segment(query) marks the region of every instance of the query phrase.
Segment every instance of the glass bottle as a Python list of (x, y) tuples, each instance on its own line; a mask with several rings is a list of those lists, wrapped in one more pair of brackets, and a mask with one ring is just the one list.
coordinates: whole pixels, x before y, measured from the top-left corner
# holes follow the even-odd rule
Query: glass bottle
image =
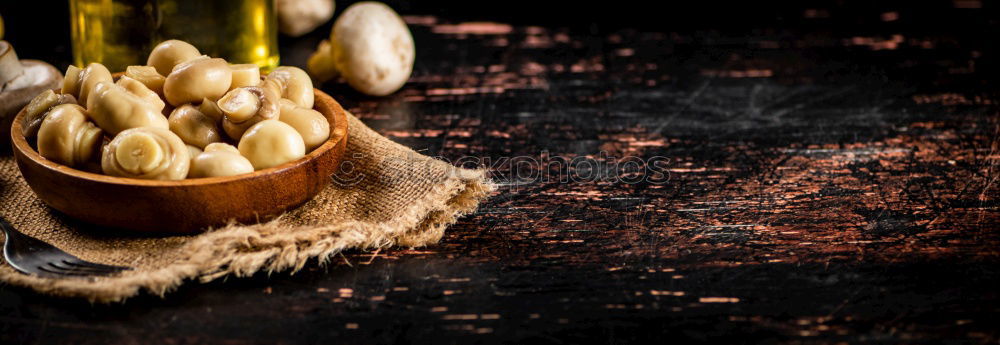
[(184, 40), (194, 45), (204, 54), (225, 59), (232, 63), (256, 63), (266, 72), (278, 65), (277, 28), (274, 0), (70, 0), (71, 30), (74, 64), (82, 67), (91, 62), (103, 62), (112, 72), (123, 71), (128, 65), (144, 65), (151, 49), (159, 42), (170, 39)]

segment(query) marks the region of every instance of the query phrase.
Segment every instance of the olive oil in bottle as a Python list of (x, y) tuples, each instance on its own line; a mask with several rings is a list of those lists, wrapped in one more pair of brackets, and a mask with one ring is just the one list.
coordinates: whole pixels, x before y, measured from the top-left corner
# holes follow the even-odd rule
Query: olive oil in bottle
[(255, 63), (267, 72), (279, 64), (277, 41), (275, 0), (70, 0), (71, 24), (74, 63), (80, 67), (92, 62), (104, 63), (111, 71), (122, 71), (128, 65), (144, 65), (149, 52), (159, 42), (170, 39), (184, 40), (199, 48), (202, 54), (223, 58), (232, 63)]

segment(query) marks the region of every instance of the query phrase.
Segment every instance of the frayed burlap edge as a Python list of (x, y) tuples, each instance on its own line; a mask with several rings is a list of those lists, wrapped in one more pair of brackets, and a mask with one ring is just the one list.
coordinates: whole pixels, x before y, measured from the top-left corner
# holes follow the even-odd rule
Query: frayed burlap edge
[(209, 282), (226, 276), (245, 277), (261, 272), (299, 271), (313, 257), (323, 265), (333, 256), (348, 248), (372, 249), (388, 247), (393, 245), (409, 247), (422, 246), (437, 242), (443, 235), (445, 228), (457, 221), (458, 217), (473, 212), (495, 187), (485, 176), (485, 172), (453, 168), (454, 173), (394, 219), (382, 223), (351, 222), (321, 226), (291, 226), (283, 223), (281, 217), (267, 223), (248, 225), (231, 224), (199, 236), (182, 247), (184, 258), (159, 269), (125, 273), (119, 276), (87, 279), (51, 279), (17, 273), (12, 270), (0, 271), (0, 279), (8, 284), (32, 289), (42, 294), (85, 299), (97, 303), (121, 302), (144, 291), (162, 296), (190, 280)]

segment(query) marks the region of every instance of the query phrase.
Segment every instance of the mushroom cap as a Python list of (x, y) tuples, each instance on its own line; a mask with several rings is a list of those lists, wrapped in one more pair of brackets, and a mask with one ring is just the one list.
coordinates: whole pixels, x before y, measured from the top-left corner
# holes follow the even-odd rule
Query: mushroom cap
[(22, 135), (26, 138), (31, 138), (37, 135), (38, 130), (42, 122), (52, 108), (62, 104), (76, 104), (76, 100), (72, 95), (66, 94), (56, 94), (52, 89), (47, 89), (33, 98), (25, 108), (25, 115), (22, 121)]
[(116, 84), (109, 82), (103, 82), (96, 85), (87, 105), (90, 117), (95, 123), (110, 134), (115, 135), (127, 129), (139, 127), (153, 127), (167, 130), (169, 126), (166, 118), (147, 101), (139, 97)]
[(143, 83), (128, 76), (121, 76), (116, 84), (122, 87), (129, 92), (150, 104), (157, 111), (162, 112), (165, 107), (165, 104), (158, 94), (149, 88)]
[(337, 69), (352, 87), (365, 94), (380, 96), (391, 94), (403, 86), (411, 74), (415, 57), (415, 48), (413, 38), (406, 24), (398, 14), (385, 4), (377, 2), (365, 1), (349, 6), (340, 16), (335, 23), (330, 38), (332, 56)]
[(85, 114), (86, 110), (77, 104), (62, 104), (54, 107), (44, 119), (39, 129), (37, 147), (41, 156), (58, 163), (74, 167), (79, 167), (89, 162), (96, 157), (103, 137), (101, 129), (89, 122)]
[(238, 148), (242, 156), (248, 159), (256, 170), (265, 169), (292, 161), (305, 155), (305, 147), (301, 135), (289, 125), (277, 120), (264, 120), (250, 127), (239, 141)]
[(223, 130), (233, 141), (239, 141), (248, 128), (261, 121), (278, 118), (280, 114), (279, 102), (280, 98), (273, 89), (259, 86), (249, 86), (235, 89), (229, 92), (217, 102), (217, 106), (224, 114), (222, 125)]
[(198, 155), (192, 159), (192, 164), (188, 176), (192, 178), (204, 177), (229, 176), (244, 174), (253, 172), (254, 168), (251, 162), (237, 152), (236, 153), (226, 150), (217, 150), (213, 151), (206, 151)]
[(330, 137), (330, 130), (329, 121), (317, 110), (300, 107), (285, 98), (280, 101), (281, 109), (281, 114), (279, 120), (291, 126), (302, 136), (307, 152), (323, 144)]
[(163, 85), (165, 81), (165, 77), (159, 73), (156, 69), (150, 66), (127, 66), (124, 75), (136, 80), (144, 84), (148, 88), (159, 95), (161, 98), (163, 95)]
[(190, 151), (184, 143), (178, 136), (166, 129), (147, 127), (139, 127), (126, 130), (116, 135), (109, 144), (105, 146), (102, 155), (101, 164), (103, 172), (108, 175), (133, 178), (163, 180), (180, 180), (186, 177), (191, 164)]
[(108, 69), (104, 65), (97, 63), (91, 63), (79, 73), (79, 77), (78, 94), (76, 96), (81, 105), (87, 104), (89, 95), (94, 92), (94, 90), (97, 84), (105, 82), (113, 82), (112, 76)]
[(170, 115), (168, 119), (169, 129), (179, 137), (187, 144), (203, 149), (209, 144), (222, 141), (221, 135), (215, 121), (211, 118), (203, 113), (197, 108), (189, 104), (185, 104), (175, 109)]
[(308, 74), (303, 70), (297, 67), (289, 66), (281, 66), (276, 68), (267, 75), (263, 86), (275, 90), (280, 97), (288, 99), (305, 108), (312, 108), (314, 104), (314, 91), (312, 81)]
[(186, 42), (179, 40), (167, 40), (154, 47), (147, 60), (147, 65), (154, 67), (159, 74), (165, 76), (169, 75), (175, 66), (182, 63), (198, 57), (202, 55), (196, 47)]
[(220, 58), (208, 58), (206, 59), (197, 59), (177, 65), (174, 69), (166, 78), (163, 89), (165, 97), (171, 105), (178, 106), (188, 103), (199, 103), (205, 98), (216, 100), (222, 96), (228, 91), (232, 81), (232, 71), (226, 61)]

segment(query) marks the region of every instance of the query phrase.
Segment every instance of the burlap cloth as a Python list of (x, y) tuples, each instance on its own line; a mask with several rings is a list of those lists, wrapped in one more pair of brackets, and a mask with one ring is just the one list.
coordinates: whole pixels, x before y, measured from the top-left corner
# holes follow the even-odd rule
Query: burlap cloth
[(349, 141), (344, 164), (328, 186), (316, 198), (276, 219), (262, 224), (230, 225), (194, 236), (148, 237), (96, 228), (82, 224), (56, 212), (37, 199), (20, 174), (12, 157), (8, 153), (0, 157), (0, 214), (22, 232), (52, 244), (83, 259), (101, 263), (130, 266), (136, 269), (114, 277), (79, 279), (48, 279), (19, 273), (4, 262), (0, 267), (0, 281), (51, 295), (85, 298), (95, 302), (121, 301), (145, 291), (161, 296), (186, 282), (206, 282), (226, 276), (246, 277), (258, 272), (297, 271), (315, 257), (321, 264), (343, 250), (350, 248), (370, 249), (391, 246), (421, 246), (437, 242), (446, 228), (460, 216), (473, 211), (493, 188), (482, 171), (462, 169), (417, 153), (374, 132), (355, 117), (349, 115)]

